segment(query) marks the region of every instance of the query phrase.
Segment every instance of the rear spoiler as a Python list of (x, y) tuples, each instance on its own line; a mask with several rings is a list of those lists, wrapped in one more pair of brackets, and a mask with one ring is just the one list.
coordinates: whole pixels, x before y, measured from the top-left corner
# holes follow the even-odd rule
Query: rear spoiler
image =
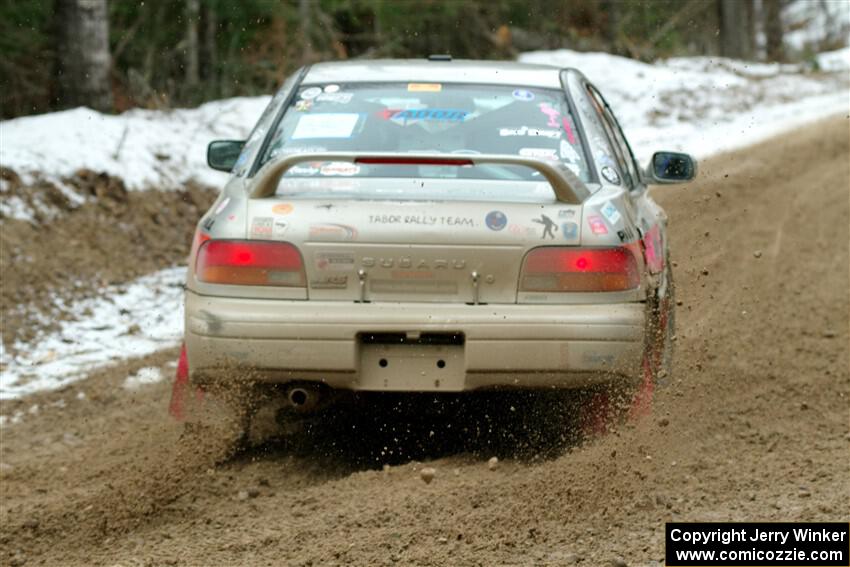
[(545, 161), (533, 158), (511, 155), (489, 154), (462, 154), (376, 152), (372, 153), (352, 152), (292, 153), (267, 163), (256, 173), (250, 186), (249, 195), (253, 198), (263, 198), (274, 194), (281, 179), (287, 170), (300, 163), (316, 161), (320, 162), (327, 161), (346, 162), (356, 164), (399, 164), (455, 166), (471, 166), (485, 164), (497, 164), (523, 166), (536, 170), (547, 180), (552, 187), (558, 200), (565, 203), (577, 205), (581, 203), (591, 194), (585, 184), (565, 165), (559, 161)]

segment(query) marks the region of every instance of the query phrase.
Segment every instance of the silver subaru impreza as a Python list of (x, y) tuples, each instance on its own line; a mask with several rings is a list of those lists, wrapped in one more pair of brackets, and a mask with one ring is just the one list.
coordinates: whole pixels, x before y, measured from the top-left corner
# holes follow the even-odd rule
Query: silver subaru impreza
[(190, 258), (186, 293), (184, 362), (188, 362), (187, 382), (204, 389), (249, 376), (253, 386), (274, 389), (289, 406), (308, 412), (330, 393), (344, 391), (459, 393), (487, 389), (578, 389), (601, 383), (629, 384), (641, 404), (670, 359), (674, 307), (664, 212), (649, 195), (646, 185), (690, 181), (697, 165), (686, 153), (656, 152), (647, 167), (639, 167), (615, 117), (600, 93), (578, 70), (507, 62), (435, 60), (378, 60), (315, 64), (286, 79), (246, 141), (215, 141), (208, 148), (209, 166), (232, 173), (219, 198), (198, 224)]

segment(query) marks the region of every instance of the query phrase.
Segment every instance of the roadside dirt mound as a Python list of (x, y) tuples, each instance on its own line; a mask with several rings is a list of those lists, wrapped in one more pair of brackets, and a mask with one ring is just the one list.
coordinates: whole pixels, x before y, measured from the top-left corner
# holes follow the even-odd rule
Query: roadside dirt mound
[(104, 285), (120, 283), (161, 268), (186, 261), (195, 224), (216, 197), (213, 190), (193, 185), (172, 191), (127, 191), (120, 179), (83, 169), (64, 181), (86, 200), (80, 205), (72, 202), (64, 192), (46, 180), (26, 186), (13, 171), (3, 167), (0, 176), (6, 183), (4, 198), (19, 197), (33, 213), (33, 223), (9, 218), (0, 219), (0, 271), (3, 275), (0, 310), (3, 322), (2, 339), (8, 349), (15, 339), (32, 340), (38, 332), (50, 326), (50, 321), (68, 316), (61, 310), (61, 302), (92, 296)]
[[(166, 382), (131, 391), (122, 387), (126, 376), (149, 364), (173, 373), (174, 350), (106, 370), (62, 390), (2, 404), (2, 412), (21, 411), (21, 422), (3, 427), (0, 460), (0, 562), (13, 564), (112, 565), (623, 565), (662, 565), (664, 521), (742, 521), (845, 520), (850, 491), (850, 439), (847, 418), (850, 401), (850, 321), (850, 200), (850, 130), (846, 117), (823, 122), (703, 164), (700, 180), (689, 187), (658, 190), (658, 198), (669, 213), (679, 301), (677, 355), (671, 382), (658, 390), (652, 416), (552, 458), (516, 458), (503, 446), (485, 446), (461, 430), (469, 424), (465, 416), (431, 416), (438, 425), (429, 431), (408, 428), (404, 418), (359, 422), (356, 429), (268, 445), (229, 458), (221, 448), (227, 435), (210, 435), (204, 443), (180, 444), (180, 428), (165, 416), (169, 387)], [(383, 469), (379, 460), (394, 429), (411, 439), (428, 463), (409, 462)], [(436, 469), (432, 483), (419, 476), (424, 465)], [(497, 415), (490, 426), (497, 432), (502, 421)], [(490, 456), (500, 457), (496, 467), (488, 466)]]

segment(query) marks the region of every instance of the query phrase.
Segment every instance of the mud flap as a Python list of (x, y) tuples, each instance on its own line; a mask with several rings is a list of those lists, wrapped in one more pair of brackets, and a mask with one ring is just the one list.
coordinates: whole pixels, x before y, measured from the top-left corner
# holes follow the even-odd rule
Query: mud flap
[[(182, 343), (174, 380), (169, 408), (169, 414), (176, 420), (181, 422), (186, 420), (187, 404), (191, 399), (189, 398), (191, 387), (189, 380), (189, 370), (187, 352), (185, 343)], [(196, 404), (200, 404), (203, 400), (203, 392), (200, 388), (196, 388), (195, 393), (194, 400)]]

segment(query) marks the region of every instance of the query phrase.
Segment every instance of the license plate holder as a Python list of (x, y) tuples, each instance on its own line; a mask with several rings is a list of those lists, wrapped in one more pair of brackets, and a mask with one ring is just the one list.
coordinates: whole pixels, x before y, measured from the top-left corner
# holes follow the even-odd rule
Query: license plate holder
[(437, 391), (454, 392), (463, 390), (465, 381), (465, 368), (464, 349), (462, 345), (383, 344), (361, 344), (359, 383), (359, 389), (373, 391)]

